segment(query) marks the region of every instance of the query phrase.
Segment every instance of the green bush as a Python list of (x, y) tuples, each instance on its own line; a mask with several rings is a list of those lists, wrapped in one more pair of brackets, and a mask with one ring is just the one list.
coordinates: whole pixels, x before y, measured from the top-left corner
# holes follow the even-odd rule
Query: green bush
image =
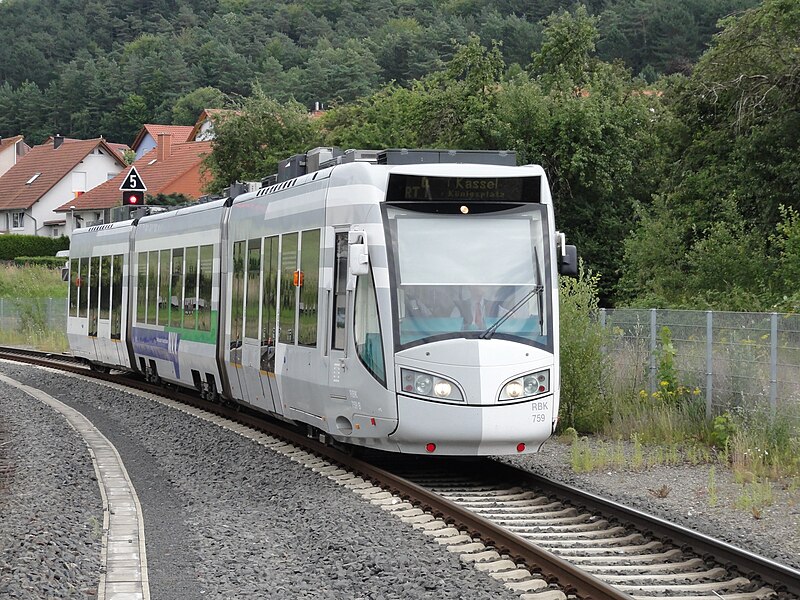
[(27, 257), (54, 256), (58, 251), (69, 249), (69, 238), (62, 236), (58, 238), (51, 238), (27, 235), (4, 235), (0, 237), (0, 260), (12, 260), (18, 257)]
[(22, 256), (14, 258), (14, 263), (18, 266), (22, 267), (27, 266), (36, 265), (48, 268), (60, 268), (66, 265), (66, 259), (60, 257), (46, 256), (32, 257)]
[(559, 429), (571, 427), (580, 432), (589, 433), (600, 431), (611, 416), (611, 400), (608, 396), (608, 380), (610, 372), (608, 358), (603, 350), (607, 334), (598, 319), (598, 284), (599, 276), (586, 269), (581, 261), (578, 278), (560, 277), (560, 326), (561, 396)]

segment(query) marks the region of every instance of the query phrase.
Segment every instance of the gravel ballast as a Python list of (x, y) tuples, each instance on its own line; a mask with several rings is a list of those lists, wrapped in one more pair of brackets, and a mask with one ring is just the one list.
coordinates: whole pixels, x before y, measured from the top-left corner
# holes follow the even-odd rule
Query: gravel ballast
[[(500, 584), (464, 564), (426, 536), (332, 482), (243, 437), (150, 400), (108, 387), (29, 367), (0, 363), (0, 372), (42, 390), (83, 412), (118, 448), (143, 506), (152, 599), (242, 598), (519, 598)], [(31, 598), (93, 598), (96, 592), (102, 513), (97, 484), (85, 445), (58, 414), (6, 386), (0, 387), (0, 426), (8, 443), (0, 448), (0, 466), (10, 454), (18, 463), (13, 475), (0, 478), (0, 597)], [(506, 459), (546, 476), (619, 501), (800, 568), (800, 490), (775, 486), (774, 503), (762, 510), (760, 519), (733, 506), (743, 490), (721, 466), (715, 468), (716, 506), (708, 498), (709, 466), (656, 467), (643, 472), (626, 470), (581, 474), (571, 472), (569, 444), (551, 439), (540, 454)], [(665, 485), (670, 490), (663, 499), (652, 493)]]
[[(548, 441), (538, 454), (503, 459), (527, 470), (635, 508), (793, 567), (800, 570), (800, 481), (771, 482), (773, 503), (759, 509), (757, 519), (752, 510), (743, 508), (748, 492), (747, 485), (736, 483), (730, 470), (719, 465), (703, 465), (657, 466), (642, 470), (627, 469), (615, 470), (607, 468), (597, 472), (575, 474), (571, 466), (571, 445), (555, 438)], [(626, 444), (628, 458), (632, 454), (630, 445)]]
[[(152, 598), (302, 598), (371, 599), (412, 598), (515, 599), (519, 597), (485, 574), (481, 574), (423, 534), (336, 484), (243, 437), (147, 399), (104, 386), (24, 366), (0, 363), (0, 372), (42, 390), (81, 411), (118, 448), (143, 507)], [(18, 522), (6, 531), (11, 542), (25, 536), (25, 522)], [(45, 520), (49, 525), (60, 520), (63, 510), (56, 502)], [(72, 468), (71, 463), (54, 469), (56, 473)], [(97, 488), (88, 471), (83, 478)], [(69, 523), (61, 522), (57, 527), (69, 531)], [(41, 450), (31, 453), (50, 457)]]
[(0, 598), (40, 600), (44, 598), (96, 598), (102, 541), (103, 507), (93, 465), (86, 444), (58, 412), (0, 381), (0, 426), (4, 431), (0, 456), (0, 542)]

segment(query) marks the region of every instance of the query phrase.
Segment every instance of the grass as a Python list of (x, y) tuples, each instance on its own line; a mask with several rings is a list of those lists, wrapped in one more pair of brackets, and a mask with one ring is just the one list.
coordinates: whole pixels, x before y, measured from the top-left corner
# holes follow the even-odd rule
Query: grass
[(709, 438), (710, 426), (705, 419), (704, 406), (694, 398), (682, 403), (670, 403), (657, 399), (639, 396), (616, 401), (614, 411), (610, 420), (604, 427), (602, 431), (606, 437), (630, 439), (634, 434), (644, 444), (663, 444), (669, 446), (684, 443), (688, 440), (705, 439)]
[[(612, 416), (593, 445), (572, 430), (573, 450), (573, 463), (577, 471), (599, 470), (622, 463), (634, 470), (666, 465), (676, 466), (685, 462), (694, 465), (715, 463), (732, 469), (735, 478), (745, 483), (800, 477), (800, 407), (792, 405), (782, 406), (773, 412), (769, 407), (738, 408), (709, 421), (706, 417), (704, 404), (692, 395), (678, 402), (645, 396), (635, 397), (616, 403)], [(630, 439), (632, 448), (627, 457), (608, 440)]]
[(12, 264), (0, 266), (0, 298), (16, 299), (21, 298), (61, 298), (66, 299), (68, 291), (67, 283), (62, 281), (60, 270), (36, 266), (19, 267)]
[(55, 327), (48, 321), (43, 298), (66, 299), (68, 290), (66, 283), (61, 280), (60, 270), (37, 266), (20, 267), (13, 265), (0, 266), (0, 298), (4, 308), (0, 316), (0, 344), (12, 346), (29, 347), (52, 352), (62, 352), (68, 350), (68, 343), (62, 326)]

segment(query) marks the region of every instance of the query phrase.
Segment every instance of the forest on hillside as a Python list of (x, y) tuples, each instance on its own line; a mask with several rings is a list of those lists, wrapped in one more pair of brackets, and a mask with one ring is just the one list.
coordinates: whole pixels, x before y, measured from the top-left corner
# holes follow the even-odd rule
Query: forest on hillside
[[(223, 106), (226, 97), (249, 96), (255, 83), (276, 100), (294, 99), (306, 105), (347, 103), (370, 93), (392, 80), (402, 86), (442, 68), (453, 56), (456, 47), (476, 34), (485, 47), (497, 39), (505, 67), (524, 66), (542, 45), (543, 19), (557, 11), (575, 8), (569, 0), (324, 0), (267, 3), (256, 0), (5, 0), (0, 6), (0, 136), (23, 133), (29, 142), (38, 143), (55, 132), (77, 138), (104, 136), (111, 141), (129, 143), (143, 122), (193, 124), (201, 108)], [(687, 72), (709, 44), (720, 18), (755, 5), (758, 0), (585, 0), (588, 13), (598, 18), (597, 56), (605, 61), (619, 60), (652, 83), (660, 75)]]
[[(57, 50), (61, 63), (50, 62), (57, 49), (33, 35), (29, 45), (0, 46), (0, 135), (23, 133), (33, 142), (55, 131), (77, 137), (104, 136), (115, 141), (128, 141), (143, 122), (193, 123), (202, 108), (233, 108), (214, 123), (217, 136), (206, 164), (217, 190), (236, 180), (255, 180), (275, 171), (278, 160), (321, 144), (355, 148), (424, 147), (516, 150), (519, 162), (542, 164), (551, 183), (558, 227), (577, 245), (589, 277), (597, 276), (603, 305), (797, 312), (800, 306), (800, 4), (796, 0), (724, 1), (608, 0), (575, 5), (555, 1), (536, 3), (537, 15), (524, 12), (531, 2), (456, 0), (441, 3), (404, 0), (349, 1), (330, 6), (319, 2), (268, 4), (245, 0), (174, 2), (161, 1), (114, 4), (62, 2), (57, 7), (67, 19), (70, 5), (83, 6), (82, 24), (94, 10), (101, 15), (86, 33)], [(0, 28), (25, 31), (29, 1), (7, 0), (0, 4)], [(321, 119), (308, 119), (308, 106), (315, 100), (330, 106)], [(30, 69), (42, 52), (42, 69)], [(11, 13), (21, 20), (9, 26)]]

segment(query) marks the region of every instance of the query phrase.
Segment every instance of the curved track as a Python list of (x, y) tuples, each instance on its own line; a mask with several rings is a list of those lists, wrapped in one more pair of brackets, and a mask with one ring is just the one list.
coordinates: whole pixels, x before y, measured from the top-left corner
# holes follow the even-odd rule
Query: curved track
[[(582, 598), (675, 598), (745, 600), (764, 598), (800, 598), (800, 572), (668, 522), (492, 460), (433, 460), (370, 453), (371, 460), (362, 460), (257, 414), (212, 403), (195, 396), (154, 386), (132, 378), (124, 382), (137, 388), (167, 396), (286, 440), (372, 482), (449, 524), (484, 544), (463, 544), (462, 559), (507, 580), (518, 581), (522, 591), (527, 580), (538, 579), (559, 587), (564, 593)], [(120, 383), (120, 376), (95, 373), (68, 357), (2, 348), (0, 357), (84, 374)]]

